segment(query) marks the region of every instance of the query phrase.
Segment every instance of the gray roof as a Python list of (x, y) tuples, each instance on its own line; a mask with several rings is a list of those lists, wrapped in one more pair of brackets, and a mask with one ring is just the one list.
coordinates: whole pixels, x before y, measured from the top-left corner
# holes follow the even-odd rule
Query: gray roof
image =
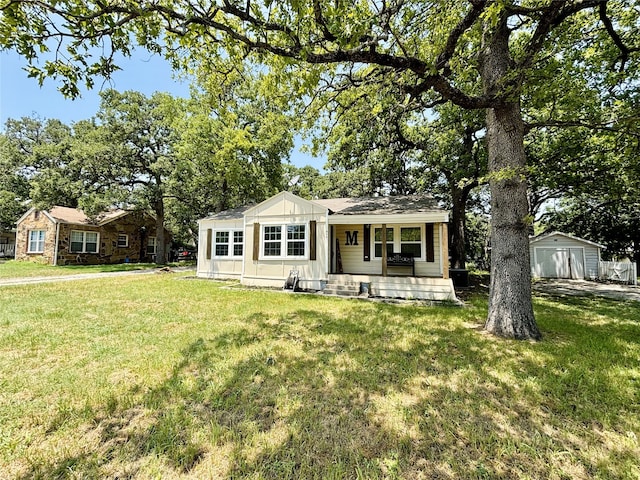
[(435, 212), (439, 212), (443, 210), (438, 207), (436, 202), (431, 196), (425, 195), (409, 195), (405, 196), (375, 197), (353, 198), (344, 198), (317, 200), (312, 201), (329, 209), (332, 214), (347, 215), (362, 215), (409, 214)]
[(226, 210), (206, 217), (201, 220), (234, 220), (243, 219), (245, 211), (254, 206), (253, 204), (246, 206), (239, 207), (232, 209)]

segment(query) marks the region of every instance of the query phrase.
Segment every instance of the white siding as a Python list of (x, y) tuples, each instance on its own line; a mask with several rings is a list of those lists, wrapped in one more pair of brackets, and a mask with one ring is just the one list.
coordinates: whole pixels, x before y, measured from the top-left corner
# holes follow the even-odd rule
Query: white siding
[[(364, 261), (364, 225), (334, 225), (334, 238), (332, 247), (335, 251), (336, 238), (339, 243), (343, 269), (344, 274), (355, 274), (378, 275), (382, 274), (382, 263), (381, 258), (375, 258), (374, 231), (381, 225), (371, 225), (370, 242), (370, 261)], [(440, 237), (438, 224), (434, 224), (434, 262), (427, 262), (425, 248), (425, 231), (424, 224), (388, 224), (388, 228), (399, 229), (403, 227), (422, 227), (422, 259), (415, 259), (415, 276), (436, 277), (442, 277), (441, 260)], [(405, 275), (410, 276), (412, 272), (410, 267), (388, 267), (388, 275)], [(347, 231), (352, 237), (357, 232), (358, 245), (347, 245)]]
[[(282, 287), (291, 270), (297, 270), (300, 278), (299, 287), (305, 289), (321, 289), (321, 281), (326, 280), (328, 269), (327, 259), (328, 255), (327, 210), (321, 206), (297, 197), (285, 192), (271, 198), (259, 205), (245, 212), (245, 253), (244, 257), (245, 265), (242, 280), (243, 285), (255, 286)], [(285, 258), (253, 260), (254, 223), (260, 224), (260, 228), (268, 224), (276, 225), (299, 224), (306, 225), (309, 239), (311, 234), (309, 229), (311, 220), (316, 222), (316, 260), (309, 260), (309, 248), (305, 253), (305, 259), (289, 259)]]
[[(214, 253), (215, 247), (215, 231), (223, 231), (244, 230), (244, 220), (241, 218), (230, 220), (218, 220), (204, 219), (199, 222), (199, 235), (197, 265), (197, 276), (203, 278), (228, 279), (240, 279), (242, 272), (242, 264), (244, 256), (222, 258), (220, 257), (216, 258)], [(210, 259), (207, 259), (208, 235), (209, 228), (212, 232), (212, 238)], [(243, 251), (246, 252), (247, 246), (246, 236), (245, 235)]]

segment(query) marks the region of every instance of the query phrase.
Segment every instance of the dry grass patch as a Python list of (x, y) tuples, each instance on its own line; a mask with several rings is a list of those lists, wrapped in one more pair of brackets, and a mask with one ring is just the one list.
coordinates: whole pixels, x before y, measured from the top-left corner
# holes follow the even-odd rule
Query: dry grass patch
[(301, 478), (432, 479), (639, 478), (640, 305), (593, 299), (556, 300), (542, 297), (536, 301), (536, 313), (546, 340), (536, 343), (499, 340), (478, 332), (486, 311), (486, 299), (473, 298), (468, 308), (399, 306), (263, 291), (219, 288), (224, 284), (201, 280), (185, 280), (174, 274), (0, 288), (0, 425), (0, 471), (8, 478), (167, 478), (171, 479), (234, 478), (272, 479)]

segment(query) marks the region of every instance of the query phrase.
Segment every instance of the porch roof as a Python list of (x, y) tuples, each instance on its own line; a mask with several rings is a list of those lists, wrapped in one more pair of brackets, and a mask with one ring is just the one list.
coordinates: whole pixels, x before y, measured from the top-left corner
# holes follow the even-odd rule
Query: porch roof
[(319, 200), (314, 200), (314, 202), (323, 206), (329, 210), (329, 223), (341, 224), (354, 223), (389, 223), (433, 221), (448, 222), (448, 212), (438, 207), (434, 198), (427, 195), (411, 195), (409, 196), (373, 197), (359, 198), (343, 198)]

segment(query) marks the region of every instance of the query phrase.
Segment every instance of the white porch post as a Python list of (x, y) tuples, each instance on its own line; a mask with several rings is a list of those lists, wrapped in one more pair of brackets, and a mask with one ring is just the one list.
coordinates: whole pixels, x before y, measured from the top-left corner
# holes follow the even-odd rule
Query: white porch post
[(385, 277), (387, 276), (387, 235), (386, 224), (382, 224), (381, 232), (382, 236), (382, 276)]

